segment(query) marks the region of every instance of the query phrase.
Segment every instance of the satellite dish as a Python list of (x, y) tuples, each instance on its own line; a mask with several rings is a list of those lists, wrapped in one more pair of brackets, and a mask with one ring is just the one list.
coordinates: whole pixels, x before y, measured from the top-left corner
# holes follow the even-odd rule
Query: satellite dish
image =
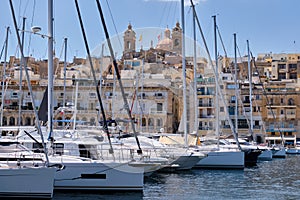
[(33, 33), (36, 33), (41, 31), (41, 27), (35, 26), (34, 25), (31, 29)]

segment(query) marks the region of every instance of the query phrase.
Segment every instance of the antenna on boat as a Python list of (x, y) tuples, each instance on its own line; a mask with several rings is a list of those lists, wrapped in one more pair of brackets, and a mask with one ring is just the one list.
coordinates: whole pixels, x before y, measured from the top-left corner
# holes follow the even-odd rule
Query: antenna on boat
[(108, 45), (110, 52), (110, 54), (113, 60), (113, 63), (117, 77), (120, 87), (124, 103), (124, 106), (130, 119), (130, 120), (132, 127), (133, 132), (138, 146), (137, 154), (142, 154), (142, 150), (140, 146), (139, 139), (138, 141), (137, 135), (132, 117), (131, 112), (129, 108), (128, 102), (126, 98), (120, 75), (117, 65), (112, 46), (110, 40), (109, 34), (107, 29), (104, 17), (101, 6), (99, 0), (96, 0), (98, 9), (101, 19), (105, 34)]
[(109, 132), (107, 124), (106, 116), (104, 110), (103, 104), (101, 99), (98, 83), (96, 80), (95, 71), (93, 65), (93, 64), (90, 53), (88, 44), (87, 39), (84, 28), (81, 16), (79, 7), (78, 2), (79, 1), (75, 0), (76, 7), (78, 16), (80, 23), (81, 28), (83, 36), (86, 49), (88, 55), (89, 61), (91, 68), (94, 81), (95, 88), (96, 88), (97, 97), (100, 105), (102, 117), (103, 117), (103, 127), (105, 132), (106, 132), (109, 142), (110, 147), (109, 152), (111, 154), (115, 153), (113, 151), (113, 150)]

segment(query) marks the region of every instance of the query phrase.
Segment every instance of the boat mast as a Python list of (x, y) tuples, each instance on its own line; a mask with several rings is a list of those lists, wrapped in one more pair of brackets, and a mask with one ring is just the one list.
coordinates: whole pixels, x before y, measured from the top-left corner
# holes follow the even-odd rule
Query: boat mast
[[(23, 69), (22, 69), (25, 65), (25, 60), (21, 60), (19, 78), (19, 101), (18, 118), (18, 125), (20, 126), (22, 125), (21, 120), (22, 118), (21, 117), (22, 101), (22, 73)], [(24, 40), (25, 28), (25, 24), (26, 18), (24, 17), (23, 16), (22, 32), (22, 47), (24, 52)]]
[[(203, 31), (202, 30), (199, 20), (196, 14), (196, 20), (199, 30), (201, 34), (202, 39), (205, 47), (205, 49), (208, 55), (209, 62), (212, 67), (215, 77), (217, 73), (213, 65), (212, 58), (211, 58), (207, 43), (206, 42)], [(225, 106), (224, 108), (226, 116), (227, 116), (228, 122), (229, 124), (234, 137), (237, 143), (238, 148), (241, 150), (243, 150), (242, 149), (240, 145), (237, 137), (234, 130), (233, 124), (230, 118), (228, 108)], [(219, 93), (219, 97), (220, 97), (224, 105), (226, 105), (226, 102), (218, 81), (216, 81), (216, 84), (218, 88)], [(193, 4), (193, 1), (191, 0), (191, 4)], [(197, 12), (194, 10), (195, 13)]]
[(48, 0), (48, 123), (49, 139), (52, 143), (53, 141), (53, 119), (52, 121), (53, 115), (53, 0)]
[[(194, 117), (195, 121), (194, 122), (194, 132), (195, 130), (197, 137), (198, 135), (198, 110), (197, 87), (197, 62), (196, 39), (196, 28), (195, 15), (194, 8), (193, 9), (193, 27), (194, 51), (194, 57), (193, 61), (194, 69), (193, 67), (194, 71), (193, 70), (194, 74), (194, 96), (194, 114), (195, 112)], [(195, 6), (193, 4), (192, 6), (193, 8)]]
[(234, 61), (235, 77), (235, 133), (238, 139), (238, 92), (237, 75), (237, 60), (236, 43), (236, 33), (234, 33)]
[(101, 112), (103, 119), (103, 127), (109, 141), (110, 149), (109, 148), (109, 153), (112, 154), (112, 155), (115, 160), (114, 156), (114, 152), (113, 150), (108, 127), (106, 117), (104, 110), (104, 107), (102, 102), (98, 85), (98, 83), (96, 80), (95, 70), (94, 69), (92, 60), (88, 44), (87, 39), (84, 28), (81, 16), (79, 7), (78, 2), (79, 1), (75, 0), (75, 3), (79, 20), (82, 32), (85, 45), (89, 60), (89, 64), (90, 64), (93, 77), (94, 81), (94, 85), (96, 90), (97, 96), (100, 106)]
[[(26, 78), (30, 95), (31, 100), (33, 105), (33, 109), (36, 123), (38, 132), (40, 135), (42, 142), (46, 159), (46, 165), (50, 164), (49, 163), (49, 160), (47, 150), (41, 128), (37, 110), (36, 107), (34, 99), (34, 97), (29, 75), (27, 68), (27, 64), (25, 63), (24, 69), (25, 69)], [(24, 55), (21, 40), (18, 31), (16, 19), (12, 2), (12, 0), (10, 0), (11, 13), (12, 13), (13, 20), (19, 46), (21, 54), (21, 59), (23, 58), (24, 60)]]
[(253, 113), (252, 100), (253, 102), (252, 95), (252, 73), (251, 66), (250, 53), (249, 44), (249, 40), (247, 40), (247, 44), (248, 58), (248, 70), (249, 88), (249, 92), (250, 108), (250, 133), (253, 138)]
[(184, 9), (184, 0), (181, 0), (181, 12), (182, 30), (182, 72), (183, 90), (183, 116), (184, 134), (184, 140), (186, 148), (188, 146), (187, 137), (187, 110), (186, 87), (186, 67), (185, 48), (185, 28)]
[(116, 60), (114, 54), (113, 49), (111, 44), (109, 34), (106, 25), (104, 17), (101, 6), (99, 0), (97, 0), (97, 5), (100, 16), (104, 30), (110, 53), (111, 57), (113, 60), (113, 65), (116, 73), (123, 99), (124, 103), (124, 106), (130, 119), (131, 124), (134, 135), (138, 146), (137, 154), (142, 154), (142, 150), (140, 146), (140, 143), (138, 139), (137, 134), (134, 123), (132, 117), (128, 102), (126, 98), (123, 86), (120, 75)]
[(143, 105), (144, 101), (143, 97), (144, 99), (143, 93), (144, 95), (144, 86), (143, 88), (144, 82), (144, 59), (143, 57), (142, 64), (142, 73), (141, 80), (142, 78), (141, 83), (141, 95), (140, 99), (141, 97), (140, 106), (140, 111), (141, 109), (140, 116), (140, 122), (139, 126), (140, 124), (139, 130), (140, 128), (140, 132), (142, 132), (142, 120), (144, 112), (143, 107), (141, 107), (141, 103)]
[(74, 109), (73, 122), (73, 133), (75, 133), (76, 125), (77, 110), (78, 93), (78, 89), (79, 81), (76, 81), (75, 97)]
[[(216, 83), (215, 91), (216, 89), (215, 100), (215, 105), (216, 123), (216, 129), (217, 139), (217, 145), (219, 149), (219, 140), (220, 136), (219, 125), (220, 116), (219, 118), (219, 90), (217, 85)], [(217, 40), (217, 30), (216, 19), (216, 15), (214, 15), (213, 17), (212, 15), (214, 22), (214, 39), (215, 49), (214, 47), (215, 53), (215, 69), (217, 73), (216, 73), (215, 77), (215, 81), (218, 82), (219, 78), (218, 67), (218, 63)]]
[[(64, 73), (63, 71), (64, 77), (64, 84), (63, 93), (64, 91), (63, 100), (63, 109), (66, 105), (66, 97), (65, 99), (66, 91), (66, 74), (67, 58), (67, 38), (64, 38), (64, 45), (65, 49), (64, 56)], [(63, 112), (63, 129), (65, 129), (65, 112)]]

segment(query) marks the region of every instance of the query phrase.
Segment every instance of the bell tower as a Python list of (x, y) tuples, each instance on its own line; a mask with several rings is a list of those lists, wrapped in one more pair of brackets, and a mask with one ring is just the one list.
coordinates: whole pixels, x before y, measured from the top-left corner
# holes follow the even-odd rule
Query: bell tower
[(180, 24), (181, 23), (177, 22), (175, 27), (172, 30), (172, 51), (177, 52), (175, 53), (181, 54), (182, 48), (182, 30), (180, 26)]
[(132, 27), (130, 23), (129, 22), (128, 28), (124, 33), (124, 37), (123, 35), (124, 41), (124, 52), (123, 52), (124, 54), (132, 52), (134, 52), (136, 47), (136, 34), (132, 29)]

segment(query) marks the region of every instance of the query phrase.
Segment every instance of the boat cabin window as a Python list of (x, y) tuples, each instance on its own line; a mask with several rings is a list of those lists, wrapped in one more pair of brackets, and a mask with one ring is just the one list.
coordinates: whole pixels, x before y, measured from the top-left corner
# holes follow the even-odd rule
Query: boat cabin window
[(97, 152), (96, 147), (92, 146), (94, 145), (89, 145), (79, 144), (78, 148), (79, 147), (80, 158), (81, 157), (89, 158), (93, 159), (97, 159)]
[(22, 146), (22, 145), (17, 142), (0, 142), (0, 153), (9, 153), (22, 151), (26, 150), (26, 148)]
[(55, 143), (54, 142), (53, 147), (54, 154), (61, 155), (65, 154), (64, 153), (64, 144), (62, 143)]
[(42, 144), (34, 143), (32, 145), (32, 150), (36, 153), (43, 153), (44, 151), (43, 146), (40, 145)]

